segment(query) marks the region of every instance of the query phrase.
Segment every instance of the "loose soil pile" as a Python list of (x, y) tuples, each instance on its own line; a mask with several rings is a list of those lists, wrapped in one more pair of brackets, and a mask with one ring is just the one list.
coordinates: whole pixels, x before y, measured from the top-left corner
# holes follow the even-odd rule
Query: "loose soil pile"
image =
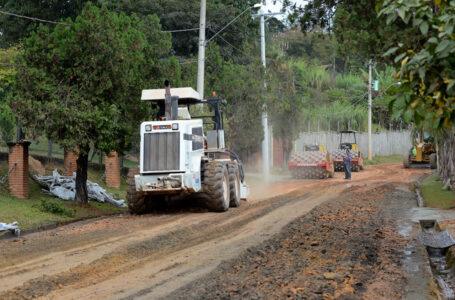
[(280, 298), (305, 299), (401, 299), (405, 284), (405, 278), (400, 268), (401, 252), (407, 241), (395, 231), (393, 222), (386, 217), (382, 210), (382, 201), (396, 189), (392, 185), (387, 185), (366, 191), (359, 188), (352, 188), (339, 199), (319, 206), (306, 215), (292, 222), (278, 235), (258, 246), (246, 250), (239, 258), (222, 263), (215, 271), (203, 278), (170, 295), (168, 299), (265, 299), (276, 299)]

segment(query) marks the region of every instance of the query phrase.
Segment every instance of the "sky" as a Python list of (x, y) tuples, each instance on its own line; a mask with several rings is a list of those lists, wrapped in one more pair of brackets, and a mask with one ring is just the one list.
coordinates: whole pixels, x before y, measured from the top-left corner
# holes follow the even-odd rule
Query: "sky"
[[(265, 11), (269, 12), (280, 12), (282, 7), (282, 0), (265, 0), (262, 2), (265, 2)], [(308, 1), (304, 0), (292, 0), (291, 2), (298, 4), (296, 5), (298, 6), (302, 6)], [(281, 20), (282, 18), (283, 20), (284, 16), (276, 16), (276, 18)]]

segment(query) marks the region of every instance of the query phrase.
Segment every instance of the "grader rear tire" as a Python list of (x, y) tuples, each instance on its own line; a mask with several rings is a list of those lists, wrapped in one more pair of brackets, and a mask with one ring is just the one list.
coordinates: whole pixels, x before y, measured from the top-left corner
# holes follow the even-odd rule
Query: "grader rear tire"
[(230, 207), (239, 207), (240, 205), (240, 175), (238, 165), (236, 161), (233, 161), (228, 164), (229, 181), (230, 199)]
[(212, 161), (204, 164), (203, 169), (204, 174), (204, 178), (202, 184), (202, 189), (203, 193), (201, 195), (207, 207), (212, 211), (219, 212), (223, 212), (229, 210), (230, 201), (229, 178), (228, 170), (224, 162)]
[(406, 153), (403, 157), (403, 164), (404, 168), (409, 168), (410, 166), (410, 161), (408, 153), (407, 155)]
[(144, 214), (147, 210), (147, 206), (145, 202), (145, 196), (140, 195), (136, 190), (134, 176), (139, 173), (139, 167), (134, 167), (129, 170), (126, 183), (127, 185), (127, 190), (126, 199), (128, 204), (128, 208), (131, 214)]

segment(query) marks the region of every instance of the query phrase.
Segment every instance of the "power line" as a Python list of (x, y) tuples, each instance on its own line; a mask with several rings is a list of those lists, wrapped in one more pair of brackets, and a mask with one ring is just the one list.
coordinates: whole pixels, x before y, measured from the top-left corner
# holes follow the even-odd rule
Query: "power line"
[[(6, 15), (29, 20), (39, 22), (48, 23), (52, 24), (59, 25), (71, 26), (71, 24), (46, 20), (34, 17), (31, 17), (17, 14), (9, 12), (4, 11), (0, 11), (0, 14)], [(177, 33), (180, 32), (196, 31), (202, 29), (199, 27), (195, 28), (184, 29), (170, 30), (164, 30), (163, 32)]]
[[(233, 45), (220, 35), (218, 35), (219, 38), (232, 47), (232, 48), (237, 50), (242, 53), (248, 57), (255, 59), (258, 59), (258, 57), (253, 56), (249, 54), (237, 47)], [(209, 30), (213, 32), (216, 32), (210, 27), (208, 27)]]
[(198, 62), (198, 60), (189, 60), (187, 61), (179, 62), (179, 65), (190, 64)]
[(183, 29), (171, 30), (165, 30), (162, 32), (165, 32), (176, 33), (181, 32), (196, 31), (201, 29), (201, 27), (196, 28)]
[(46, 20), (33, 17), (31, 17), (20, 15), (13, 13), (2, 11), (0, 11), (0, 14), (6, 15), (29, 20), (37, 22), (49, 23), (51, 24), (60, 25), (71, 26), (71, 24)]

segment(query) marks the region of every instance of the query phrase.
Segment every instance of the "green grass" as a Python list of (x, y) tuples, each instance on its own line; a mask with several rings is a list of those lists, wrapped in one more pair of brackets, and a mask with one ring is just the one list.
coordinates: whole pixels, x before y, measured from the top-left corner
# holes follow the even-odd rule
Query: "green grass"
[[(42, 194), (40, 187), (30, 178), (30, 199), (23, 200), (11, 196), (4, 188), (0, 187), (0, 222), (4, 222), (9, 223), (17, 220), (21, 230), (27, 230), (40, 228), (44, 226), (58, 224), (106, 215), (114, 214), (126, 211), (126, 208), (119, 208), (108, 204), (91, 201), (89, 207), (80, 206), (70, 201), (66, 201)], [(126, 193), (125, 179), (122, 177), (120, 190), (106, 187), (104, 183), (99, 184), (118, 199), (125, 199)], [(88, 177), (90, 181), (97, 182), (104, 172), (89, 170)], [(8, 166), (5, 162), (0, 162), (0, 179), (7, 173)], [(50, 206), (54, 209), (43, 209), (42, 200), (46, 203), (46, 207)], [(61, 213), (61, 210), (56, 208), (63, 208), (63, 210), (72, 213)], [(51, 214), (49, 211), (55, 211)]]
[(421, 191), (425, 206), (435, 208), (446, 209), (455, 208), (455, 191), (442, 190), (443, 184), (439, 179), (438, 174), (433, 174), (424, 179), (421, 187)]
[(399, 155), (380, 156), (374, 156), (372, 160), (370, 161), (368, 161), (365, 157), (364, 160), (364, 164), (367, 165), (374, 165), (386, 163), (401, 162), (402, 162), (403, 158), (403, 156), (398, 154)]

